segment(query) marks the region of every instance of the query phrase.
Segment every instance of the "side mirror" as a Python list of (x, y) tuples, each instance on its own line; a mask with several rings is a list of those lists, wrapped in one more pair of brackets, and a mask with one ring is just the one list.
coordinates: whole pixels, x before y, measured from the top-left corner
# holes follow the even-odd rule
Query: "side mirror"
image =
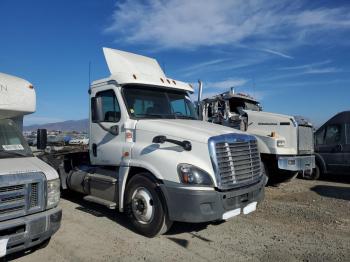
[(45, 129), (38, 129), (37, 132), (37, 149), (42, 150), (44, 150), (46, 148), (47, 144), (47, 130)]
[(119, 126), (118, 125), (114, 125), (110, 127), (109, 132), (113, 135), (117, 136), (119, 133)]
[(98, 98), (94, 97), (92, 98), (91, 99), (91, 114), (92, 122), (97, 123), (102, 122), (104, 118), (103, 112), (102, 111), (101, 98)]

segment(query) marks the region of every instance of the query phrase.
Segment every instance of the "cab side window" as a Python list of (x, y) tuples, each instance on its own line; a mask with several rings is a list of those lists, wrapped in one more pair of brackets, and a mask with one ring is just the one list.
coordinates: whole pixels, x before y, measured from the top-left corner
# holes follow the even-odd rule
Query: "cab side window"
[(328, 125), (326, 131), (325, 140), (325, 144), (337, 144), (342, 142), (342, 125), (338, 124), (334, 124), (332, 125)]
[(347, 123), (346, 126), (346, 135), (347, 139), (346, 137), (347, 142), (345, 143), (350, 144), (350, 123)]
[(321, 128), (323, 129), (320, 129), (316, 132), (315, 137), (316, 145), (323, 145), (324, 143), (325, 128)]
[[(113, 90), (106, 90), (108, 91), (103, 91), (96, 94), (96, 96), (94, 100), (95, 102), (91, 105), (97, 110), (93, 110), (92, 119), (94, 122), (98, 120), (101, 122), (110, 122), (114, 123), (119, 122), (121, 115), (121, 113), (118, 101), (115, 94)], [(93, 112), (95, 111), (100, 111), (98, 112)]]

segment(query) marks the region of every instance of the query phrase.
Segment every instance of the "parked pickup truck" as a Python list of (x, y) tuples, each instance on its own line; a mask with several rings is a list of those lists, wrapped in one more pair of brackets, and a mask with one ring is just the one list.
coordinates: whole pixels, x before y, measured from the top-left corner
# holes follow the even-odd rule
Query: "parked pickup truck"
[(41, 157), (54, 166), (60, 175), (62, 188), (82, 193), (85, 199), (128, 214), (131, 222), (137, 231), (149, 237), (166, 232), (174, 221), (193, 222), (201, 222), (225, 220), (240, 214), (247, 214), (255, 210), (258, 203), (263, 199), (264, 193), (265, 177), (261, 170), (261, 163), (256, 138), (237, 130), (197, 120), (197, 115), (188, 94), (193, 92), (192, 86), (186, 83), (168, 78), (154, 59), (122, 51), (104, 48), (104, 52), (111, 75), (107, 78), (95, 81), (90, 85), (89, 146), (88, 151), (43, 152)]
[(52, 235), (59, 229), (61, 220), (62, 212), (58, 205), (60, 198), (60, 183), (58, 175), (55, 169), (33, 155), (29, 147), (22, 134), (23, 116), (35, 111), (36, 103), (35, 91), (32, 85), (25, 80), (9, 75), (0, 73), (0, 257), (18, 251), (30, 248), (37, 245), (43, 245), (47, 243)]

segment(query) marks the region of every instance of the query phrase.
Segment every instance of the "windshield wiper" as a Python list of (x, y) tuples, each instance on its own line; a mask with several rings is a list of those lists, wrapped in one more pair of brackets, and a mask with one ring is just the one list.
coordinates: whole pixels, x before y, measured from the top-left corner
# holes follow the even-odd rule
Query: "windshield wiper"
[(174, 115), (176, 119), (187, 119), (196, 120), (196, 118), (191, 116), (179, 115)]
[(2, 153), (6, 153), (8, 155), (22, 156), (25, 157), (28, 155), (26, 154), (25, 154), (15, 151), (10, 151), (0, 150), (0, 154)]
[(139, 117), (146, 117), (155, 118), (153, 117), (160, 118), (165, 118), (170, 116), (174, 116), (173, 115), (159, 114), (138, 114), (134, 116)]

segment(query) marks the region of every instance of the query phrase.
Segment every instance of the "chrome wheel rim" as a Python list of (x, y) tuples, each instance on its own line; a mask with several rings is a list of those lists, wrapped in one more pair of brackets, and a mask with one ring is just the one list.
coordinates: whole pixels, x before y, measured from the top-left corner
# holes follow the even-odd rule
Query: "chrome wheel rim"
[(154, 214), (154, 208), (152, 196), (151, 194), (146, 188), (140, 187), (135, 190), (132, 196), (132, 211), (134, 215), (134, 216), (139, 223), (146, 224), (150, 223), (152, 221)]

